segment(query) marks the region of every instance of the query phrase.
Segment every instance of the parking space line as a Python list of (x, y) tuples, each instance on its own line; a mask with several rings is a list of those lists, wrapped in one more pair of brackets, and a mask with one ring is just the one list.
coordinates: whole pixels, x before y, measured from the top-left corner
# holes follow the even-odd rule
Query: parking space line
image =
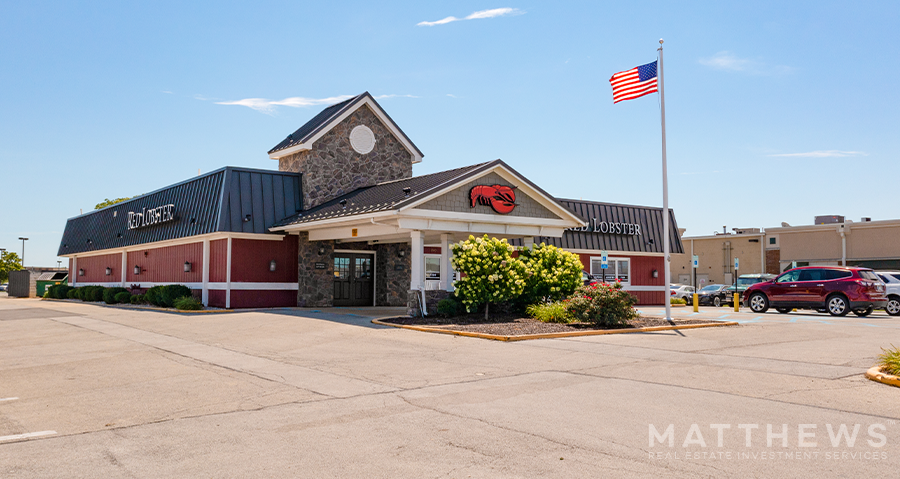
[(7, 398), (0, 398), (0, 402), (16, 400), (20, 399), (17, 397), (9, 397)]
[(55, 435), (58, 433), (55, 431), (41, 431), (39, 432), (28, 433), (6, 436), (0, 436), (0, 442), (32, 438), (46, 436), (51, 435)]

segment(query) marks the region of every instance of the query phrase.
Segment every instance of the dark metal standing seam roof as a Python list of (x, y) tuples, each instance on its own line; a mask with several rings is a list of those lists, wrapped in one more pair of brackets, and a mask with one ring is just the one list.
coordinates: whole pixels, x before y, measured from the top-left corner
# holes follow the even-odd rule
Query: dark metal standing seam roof
[(336, 118), (346, 111), (352, 108), (366, 97), (370, 99), (388, 119), (393, 126), (399, 131), (402, 136), (416, 151), (420, 157), (424, 155), (396, 123), (368, 92), (364, 93), (327, 107), (270, 150), (267, 153), (270, 154), (305, 142), (324, 128), (328, 127), (332, 120)]
[[(269, 233), (268, 229), (281, 217), (292, 215), (301, 210), (300, 174), (230, 167), (226, 167), (96, 211), (68, 219), (57, 255), (67, 255), (118, 248), (218, 232)], [(169, 204), (175, 204), (175, 220), (137, 229), (127, 229), (128, 213), (156, 208)], [(282, 212), (285, 216), (277, 217), (277, 212)]]
[[(640, 225), (642, 235), (606, 234), (596, 232), (567, 230), (561, 238), (549, 237), (535, 237), (535, 243), (542, 242), (566, 249), (574, 249), (663, 253), (663, 212), (661, 208), (595, 202), (582, 200), (558, 199), (559, 203), (575, 213), (589, 223), (589, 228), (593, 225), (592, 219), (596, 218), (597, 222), (627, 223)], [(670, 252), (674, 254), (684, 252), (674, 215), (670, 208), (670, 226), (669, 230)]]

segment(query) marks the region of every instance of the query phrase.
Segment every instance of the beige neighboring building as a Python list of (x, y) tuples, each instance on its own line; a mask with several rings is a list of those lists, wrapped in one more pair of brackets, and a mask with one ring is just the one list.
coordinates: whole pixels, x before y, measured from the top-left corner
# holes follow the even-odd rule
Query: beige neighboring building
[(691, 285), (695, 283), (692, 277), (692, 255), (698, 256), (698, 263), (696, 285), (702, 287), (708, 284), (732, 284), (734, 280), (733, 272), (734, 258), (739, 258), (738, 274), (762, 273), (766, 260), (766, 253), (764, 245), (765, 234), (758, 228), (735, 228), (733, 233), (691, 237), (682, 235), (682, 243), (685, 255), (672, 255), (671, 270), (671, 282)]
[(682, 229), (682, 243), (685, 251), (684, 255), (672, 255), (671, 272), (671, 281), (684, 284), (693, 284), (691, 265), (692, 255), (698, 255), (697, 285), (722, 283), (729, 284), (733, 282), (733, 262), (735, 257), (739, 258), (738, 275), (756, 273), (778, 274), (794, 266), (829, 265), (862, 266), (880, 270), (900, 270), (900, 220), (871, 221), (866, 218), (858, 222), (850, 221), (838, 216), (816, 218), (820, 221), (835, 221), (827, 224), (773, 227), (762, 230), (758, 228), (734, 228), (732, 233), (703, 236), (685, 236)]
[(900, 220), (869, 221), (865, 219), (859, 222), (845, 221), (829, 224), (821, 224), (801, 226), (785, 226), (766, 229), (766, 247), (771, 256), (775, 256), (780, 271), (788, 269), (795, 260), (798, 266), (815, 265), (839, 265), (868, 267), (875, 269), (887, 269), (900, 270)]

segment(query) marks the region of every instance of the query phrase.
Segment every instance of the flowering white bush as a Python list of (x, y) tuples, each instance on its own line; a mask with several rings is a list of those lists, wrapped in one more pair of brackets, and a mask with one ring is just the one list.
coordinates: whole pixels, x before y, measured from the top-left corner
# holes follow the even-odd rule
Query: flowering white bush
[(582, 276), (583, 266), (577, 254), (565, 251), (554, 246), (542, 243), (529, 248), (525, 248), (521, 250), (518, 258), (526, 267), (525, 288), (520, 299), (525, 304), (534, 304), (548, 300), (555, 301), (568, 297), (583, 283)]
[(453, 256), (452, 263), (454, 268), (461, 273), (460, 279), (454, 282), (455, 292), (470, 313), (475, 310), (482, 304), (486, 304), (484, 318), (488, 317), (489, 304), (502, 302), (518, 297), (522, 292), (525, 285), (525, 266), (511, 255), (516, 249), (504, 239), (491, 238), (486, 235), (479, 238), (470, 235), (469, 239), (451, 245)]

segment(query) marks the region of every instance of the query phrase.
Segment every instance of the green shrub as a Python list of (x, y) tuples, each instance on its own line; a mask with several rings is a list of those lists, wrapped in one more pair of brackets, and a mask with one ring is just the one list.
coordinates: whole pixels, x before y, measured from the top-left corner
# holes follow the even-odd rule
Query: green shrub
[(143, 304), (147, 301), (146, 300), (144, 295), (137, 294), (139, 295), (132, 295), (130, 299), (131, 304)]
[(174, 305), (176, 309), (181, 310), (203, 310), (203, 305), (198, 301), (191, 296), (184, 296), (174, 300)]
[(115, 304), (119, 301), (116, 300), (116, 295), (122, 292), (127, 292), (126, 288), (118, 287), (113, 287), (111, 288), (105, 288), (103, 292), (103, 301), (107, 304)]
[(582, 276), (583, 266), (578, 255), (565, 251), (554, 246), (542, 243), (529, 248), (525, 248), (520, 251), (518, 258), (526, 267), (525, 285), (519, 301), (527, 305), (541, 302), (562, 300), (572, 294), (577, 288), (583, 284)]
[(74, 290), (74, 288), (66, 284), (60, 284), (55, 291), (55, 298), (60, 299), (69, 299), (69, 292)]
[(562, 301), (538, 303), (530, 305), (526, 308), (526, 313), (531, 317), (543, 322), (560, 323), (566, 323), (571, 322), (571, 316), (567, 308), (567, 304)]
[(160, 302), (164, 286), (154, 286), (147, 290), (144, 294), (144, 298), (147, 303), (153, 305), (161, 306)]
[(512, 257), (514, 249), (505, 239), (490, 238), (487, 234), (479, 238), (470, 235), (469, 239), (450, 245), (453, 252), (453, 267), (462, 274), (460, 279), (454, 283), (457, 295), (465, 306), (467, 312), (475, 311), (481, 304), (485, 304), (485, 319), (488, 318), (490, 304), (504, 302), (517, 297), (522, 293), (524, 287), (525, 267), (522, 262)]
[(604, 326), (623, 325), (639, 316), (633, 306), (637, 299), (622, 288), (620, 282), (613, 285), (595, 283), (580, 287), (566, 301), (567, 309), (574, 320), (593, 323)]
[(883, 373), (896, 376), (900, 376), (900, 349), (892, 345), (890, 349), (882, 348), (883, 353), (878, 356), (879, 364)]
[(106, 288), (102, 286), (94, 286), (90, 294), (90, 300), (93, 302), (99, 302), (103, 301), (103, 294)]
[(192, 291), (187, 287), (183, 285), (168, 285), (163, 286), (158, 300), (159, 306), (168, 307), (170, 308), (175, 306), (175, 300), (185, 297), (192, 296)]
[(460, 307), (460, 303), (455, 300), (451, 299), (441, 299), (437, 304), (437, 313), (442, 316), (447, 317), (453, 317), (459, 314)]
[(670, 298), (670, 304), (673, 305), (685, 305), (686, 303), (687, 302), (683, 299), (679, 298)]
[(114, 298), (117, 303), (130, 304), (132, 296), (130, 292), (126, 291), (122, 291), (115, 294)]
[(67, 298), (70, 299), (78, 299), (77, 295), (78, 293), (78, 289), (76, 288), (70, 288), (67, 292)]

